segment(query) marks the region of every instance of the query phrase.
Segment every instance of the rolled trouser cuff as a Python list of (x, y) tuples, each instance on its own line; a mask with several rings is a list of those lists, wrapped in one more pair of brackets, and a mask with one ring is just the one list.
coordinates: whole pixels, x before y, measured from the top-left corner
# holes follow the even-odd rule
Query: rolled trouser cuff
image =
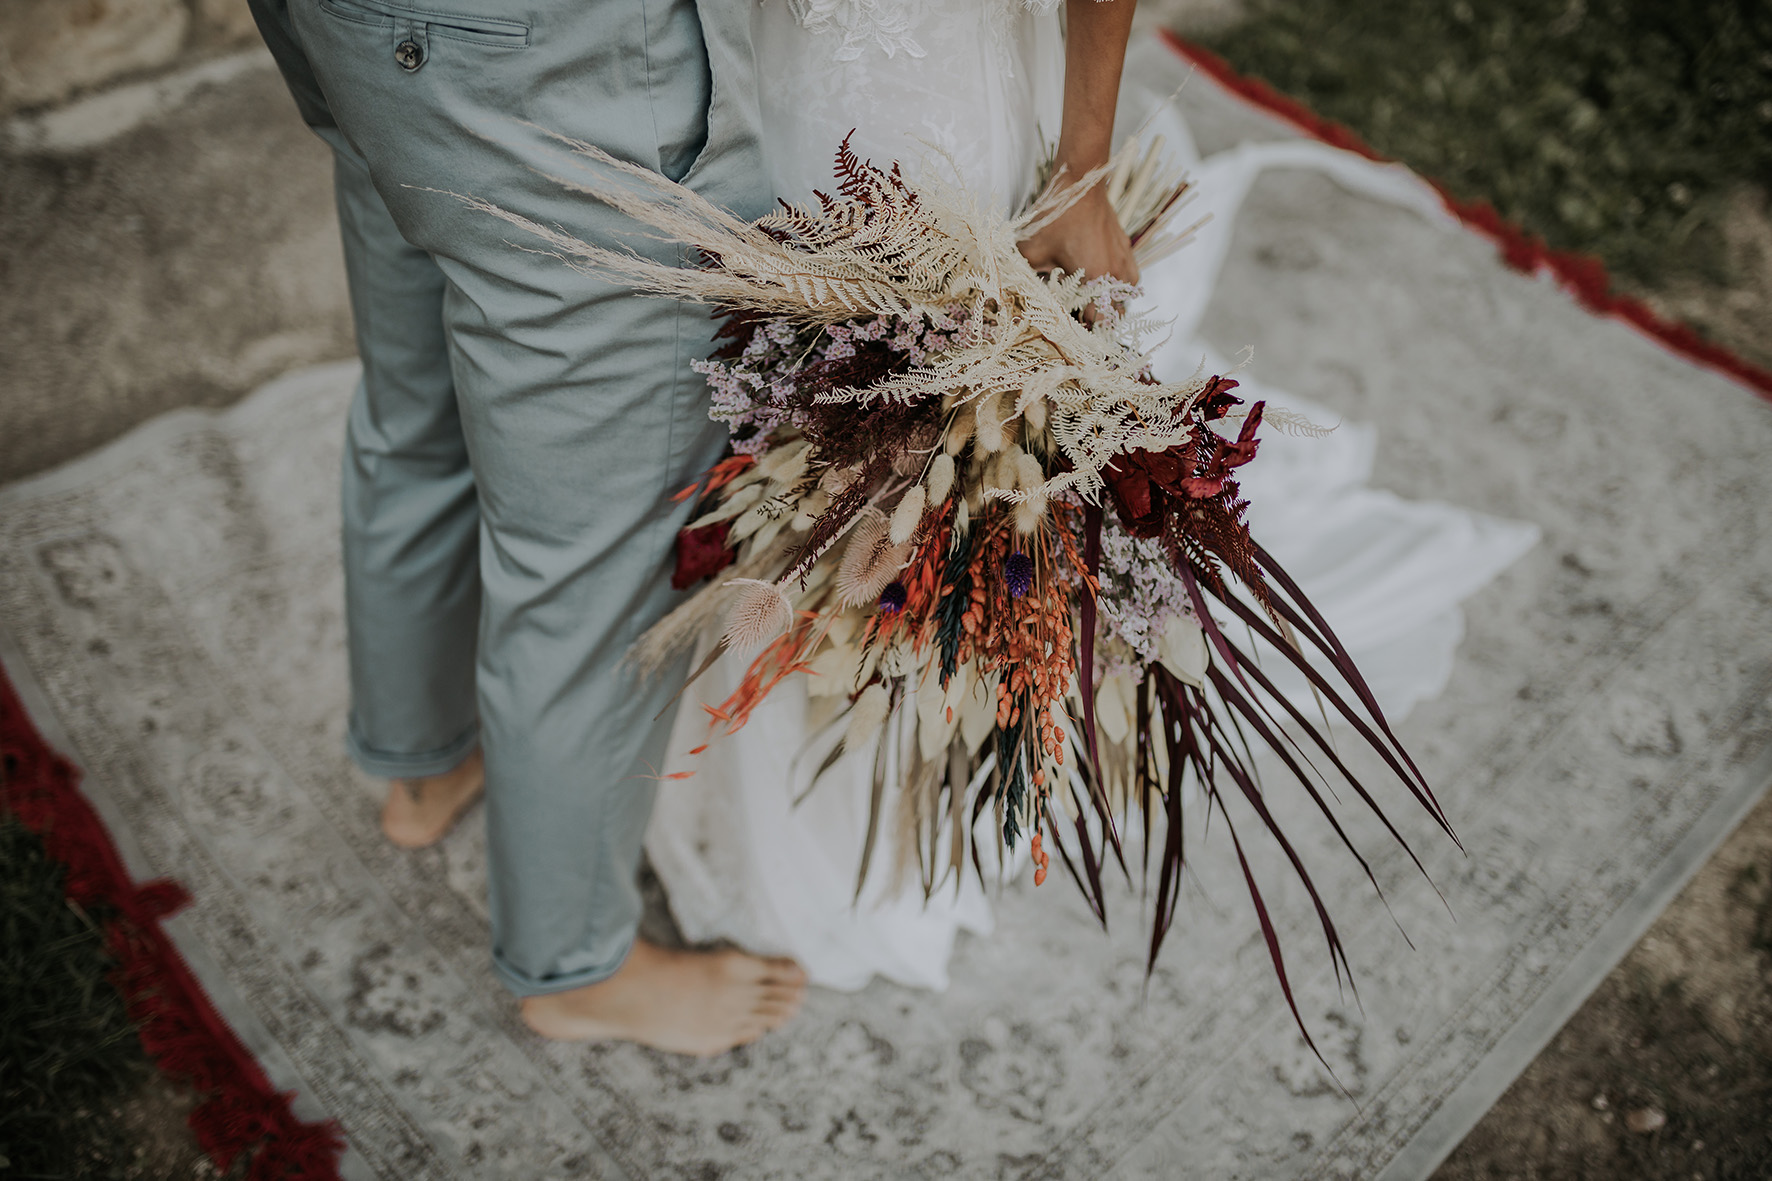
[(353, 724), (348, 731), (346, 741), (347, 750), (354, 762), (366, 773), (372, 776), (390, 779), (415, 779), (444, 774), (460, 765), (479, 744), (479, 729), (477, 725), (470, 728), (458, 739), (444, 747), (429, 751), (414, 753), (376, 751), (364, 743)]
[(594, 967), (540, 979), (527, 975), (513, 966), (495, 948), (492, 957), (495, 973), (508, 990), (520, 998), (525, 998), (555, 994), (598, 983), (610, 978), (621, 968), (631, 951), (637, 935), (636, 930), (621, 944), (619, 953), (607, 962)]

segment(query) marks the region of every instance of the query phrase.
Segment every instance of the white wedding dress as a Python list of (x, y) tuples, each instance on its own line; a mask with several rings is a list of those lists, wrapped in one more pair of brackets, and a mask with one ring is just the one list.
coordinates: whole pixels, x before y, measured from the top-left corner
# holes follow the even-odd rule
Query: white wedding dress
[[(960, 928), (986, 935), (992, 922), (986, 893), (971, 873), (925, 902), (916, 881), (899, 882), (890, 837), (891, 798), (881, 808), (883, 836), (859, 899), (855, 879), (869, 816), (873, 753), (846, 755), (808, 792), (814, 772), (839, 735), (810, 731), (806, 677), (794, 677), (774, 692), (736, 735), (719, 737), (701, 757), (686, 754), (710, 739), (702, 702), (719, 703), (736, 687), (745, 666), (726, 657), (686, 692), (672, 736), (668, 772), (693, 771), (691, 778), (662, 780), (645, 846), (684, 937), (695, 943), (724, 939), (756, 952), (793, 956), (824, 987), (858, 990), (876, 975), (913, 987), (945, 989), (949, 956)], [(1056, 139), (1062, 107), (1063, 45), (1056, 0), (767, 0), (752, 7), (767, 164), (776, 193), (794, 200), (831, 187), (832, 156), (846, 134), (861, 157), (902, 163), (909, 177), (938, 167), (1009, 211), (1029, 197), (1039, 156)], [(1445, 687), (1462, 630), (1459, 604), (1533, 545), (1536, 528), (1368, 488), (1376, 434), (1367, 426), (1345, 425), (1324, 439), (1295, 438), (1266, 431), (1259, 458), (1243, 470), (1252, 530), (1330, 620), (1393, 719)], [(1245, 145), (1201, 162), (1178, 113), (1157, 94), (1146, 105), (1169, 146), (1188, 164), (1199, 189), (1193, 208), (1214, 218), (1194, 243), (1146, 270), (1146, 298), (1176, 325), (1155, 363), (1162, 376), (1186, 377), (1210, 354), (1195, 339), (1241, 198), (1259, 170), (1276, 165), (1319, 167), (1350, 188), (1432, 212), (1417, 182), (1310, 142)], [(1239, 375), (1246, 393), (1333, 424), (1336, 415)]]

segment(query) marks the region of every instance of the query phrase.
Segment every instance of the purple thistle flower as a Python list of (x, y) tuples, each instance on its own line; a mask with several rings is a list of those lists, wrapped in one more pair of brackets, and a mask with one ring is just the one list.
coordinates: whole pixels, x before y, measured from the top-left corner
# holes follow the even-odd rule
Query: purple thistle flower
[(1024, 553), (1018, 551), (1013, 553), (1006, 559), (1003, 572), (1006, 585), (1012, 597), (1018, 599), (1022, 597), (1031, 589), (1033, 582), (1033, 565), (1030, 558)]
[(879, 599), (879, 605), (881, 610), (889, 614), (894, 614), (903, 609), (907, 600), (907, 589), (901, 581), (894, 580), (886, 586)]

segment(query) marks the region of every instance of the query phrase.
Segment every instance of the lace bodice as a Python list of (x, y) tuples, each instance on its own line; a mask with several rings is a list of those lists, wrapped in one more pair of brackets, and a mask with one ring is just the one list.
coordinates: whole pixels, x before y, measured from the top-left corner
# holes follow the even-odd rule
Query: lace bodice
[[(919, 58), (927, 53), (918, 37), (918, 28), (924, 24), (927, 9), (942, 4), (944, 0), (786, 0), (800, 24), (809, 33), (836, 37), (835, 61), (853, 61), (872, 47), (890, 57), (900, 53)], [(972, 6), (984, 11), (995, 44), (1006, 48), (1006, 33), (1020, 15), (1055, 13), (1060, 0), (973, 0)]]
[(832, 187), (831, 161), (838, 146), (853, 130), (856, 151), (881, 166), (897, 160), (913, 178), (924, 168), (957, 169), (968, 187), (1009, 209), (1029, 196), (1043, 144), (1055, 144), (1062, 112), (1063, 42), (1056, 0), (764, 0), (753, 9), (753, 37), (761, 86), (765, 154), (775, 194), (791, 201), (809, 200), (813, 191)]

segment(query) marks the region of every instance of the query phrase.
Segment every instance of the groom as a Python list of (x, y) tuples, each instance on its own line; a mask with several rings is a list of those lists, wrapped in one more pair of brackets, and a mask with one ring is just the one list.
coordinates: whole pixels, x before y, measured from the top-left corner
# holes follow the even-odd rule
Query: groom
[(805, 981), (795, 964), (740, 954), (672, 952), (638, 940), (637, 862), (668, 730), (669, 676), (644, 682), (622, 665), (628, 644), (670, 606), (670, 548), (690, 506), (670, 502), (720, 455), (724, 431), (708, 420), (705, 389), (688, 365), (710, 349), (710, 319), (697, 307), (639, 297), (507, 242), (502, 223), (450, 195), (472, 195), (586, 238), (675, 258), (610, 210), (547, 179), (565, 134), (662, 173), (747, 217), (766, 204), (748, 77), (748, 6), (687, 0), (440, 0), (450, 11), (387, 0), (251, 0), (256, 18), (305, 120), (334, 150), (337, 200), (363, 376), (349, 415), (343, 478), (343, 533), (352, 695), (349, 748), (366, 772), (393, 780), (383, 822), (390, 839), (412, 847), (436, 841), (485, 784), (494, 966), (536, 1031), (555, 1038), (623, 1038), (685, 1053), (714, 1054), (762, 1036), (798, 1009)]

